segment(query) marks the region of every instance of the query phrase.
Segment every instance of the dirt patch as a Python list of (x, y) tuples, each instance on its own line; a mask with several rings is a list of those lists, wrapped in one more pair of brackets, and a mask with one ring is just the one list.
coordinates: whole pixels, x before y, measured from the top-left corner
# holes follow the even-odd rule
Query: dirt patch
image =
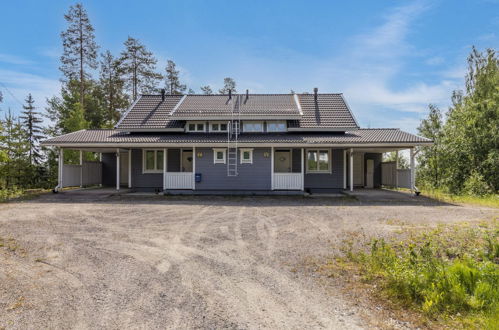
[(60, 194), (43, 196), (30, 202), (5, 204), (0, 209), (0, 237), (15, 239), (25, 256), (1, 248), (0, 255), (0, 327), (15, 328), (127, 328), (131, 327), (162, 328), (167, 324), (172, 328), (366, 328), (372, 326), (372, 311), (366, 311), (341, 291), (329, 290), (310, 272), (301, 270), (301, 265), (311, 258), (321, 258), (339, 246), (345, 235), (388, 235), (403, 223), (416, 226), (431, 226), (444, 222), (477, 221), (495, 214), (496, 210), (438, 204), (405, 203), (401, 205), (370, 204), (328, 198), (310, 199), (299, 197), (179, 197), (129, 198), (122, 196), (81, 195), (72, 198)]

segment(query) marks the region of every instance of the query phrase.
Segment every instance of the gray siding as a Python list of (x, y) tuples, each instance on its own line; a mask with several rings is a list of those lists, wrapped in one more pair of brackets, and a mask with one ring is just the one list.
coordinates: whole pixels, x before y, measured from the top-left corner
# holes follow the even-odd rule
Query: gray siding
[(102, 156), (102, 182), (103, 186), (116, 186), (116, 157), (115, 153), (103, 153)]
[(140, 190), (148, 190), (152, 191), (156, 189), (163, 189), (163, 173), (142, 173), (142, 167), (143, 163), (142, 156), (142, 149), (133, 149), (132, 152), (131, 168), (132, 170), (132, 188)]
[(239, 175), (234, 177), (227, 177), (227, 164), (213, 164), (213, 152), (212, 148), (196, 148), (196, 155), (199, 151), (203, 153), (202, 159), (196, 156), (195, 163), (195, 172), (202, 174), (202, 181), (196, 184), (196, 190), (271, 190), (271, 157), (264, 158), (264, 151), (270, 154), (271, 148), (254, 148), (253, 153), (253, 164), (240, 164), (238, 159), (238, 169)]
[(367, 182), (366, 178), (367, 172), (367, 159), (373, 159), (374, 161), (374, 165), (373, 184), (374, 188), (380, 188), (381, 186), (381, 169), (382, 157), (382, 153), (366, 153), (364, 156), (364, 182)]
[(316, 173), (305, 173), (305, 178), (304, 185), (305, 189), (308, 189), (313, 192), (316, 191), (336, 191), (343, 188), (343, 149), (332, 149), (331, 157), (332, 165), (332, 174)]

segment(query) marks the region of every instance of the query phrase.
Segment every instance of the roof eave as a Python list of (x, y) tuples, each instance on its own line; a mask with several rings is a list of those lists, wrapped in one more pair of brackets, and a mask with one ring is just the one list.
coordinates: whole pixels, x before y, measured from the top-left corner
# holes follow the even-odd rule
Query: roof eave
[[(240, 115), (237, 117), (241, 120), (297, 120), (301, 119), (301, 115)], [(230, 121), (232, 117), (231, 115), (227, 115), (221, 116), (220, 115), (214, 116), (210, 116), (205, 115), (201, 116), (172, 116), (171, 118), (175, 120), (186, 120), (184, 121), (191, 120), (198, 121), (221, 120), (225, 120)]]

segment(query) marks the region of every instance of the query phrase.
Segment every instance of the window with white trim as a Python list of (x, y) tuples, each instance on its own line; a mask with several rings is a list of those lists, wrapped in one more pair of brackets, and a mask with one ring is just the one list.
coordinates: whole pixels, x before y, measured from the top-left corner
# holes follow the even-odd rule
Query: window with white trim
[(243, 125), (243, 131), (246, 132), (263, 132), (263, 122), (244, 122)]
[(240, 151), (240, 163), (243, 164), (252, 164), (253, 162), (253, 149), (244, 148), (241, 148)]
[(163, 173), (164, 154), (163, 150), (143, 149), (143, 168), (142, 173)]
[(226, 162), (226, 149), (224, 148), (214, 148), (213, 151), (214, 160), (214, 164), (225, 164)]
[(329, 149), (307, 149), (307, 173), (331, 173), (331, 155)]
[(188, 122), (187, 125), (187, 131), (190, 132), (204, 132), (205, 130), (205, 123), (203, 122)]
[(210, 132), (227, 132), (228, 125), (227, 122), (210, 122)]
[(286, 122), (278, 121), (274, 122), (267, 122), (267, 132), (286, 132), (287, 130), (287, 126)]

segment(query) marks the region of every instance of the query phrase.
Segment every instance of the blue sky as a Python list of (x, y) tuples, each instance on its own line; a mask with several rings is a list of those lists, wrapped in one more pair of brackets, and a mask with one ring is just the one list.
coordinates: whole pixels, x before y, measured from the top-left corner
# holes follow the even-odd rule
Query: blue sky
[[(158, 70), (163, 70), (167, 59), (173, 59), (181, 69), (183, 82), (198, 92), (200, 86), (208, 84), (218, 90), (226, 76), (234, 77), (240, 91), (286, 93), (292, 89), (298, 92), (310, 91), (317, 86), (320, 92), (343, 92), (361, 125), (365, 127), (397, 127), (414, 132), (421, 118), (425, 116), (428, 103), (434, 103), (445, 109), (448, 105), (452, 90), (462, 88), (466, 69), (466, 57), (472, 46), (498, 48), (499, 42), (499, 0), (452, 1), (448, 0), (422, 1), (201, 1), (82, 1), (95, 28), (96, 39), (102, 51), (108, 49), (117, 55), (122, 49), (123, 41), (130, 35), (141, 40), (158, 58)], [(39, 107), (44, 107), (46, 98), (59, 92), (59, 57), (62, 49), (59, 35), (66, 25), (63, 15), (74, 1), (3, 1), (0, 16), (0, 86), (5, 101), (0, 107), (5, 111), (9, 106), (17, 113), (27, 93), (32, 92)]]

